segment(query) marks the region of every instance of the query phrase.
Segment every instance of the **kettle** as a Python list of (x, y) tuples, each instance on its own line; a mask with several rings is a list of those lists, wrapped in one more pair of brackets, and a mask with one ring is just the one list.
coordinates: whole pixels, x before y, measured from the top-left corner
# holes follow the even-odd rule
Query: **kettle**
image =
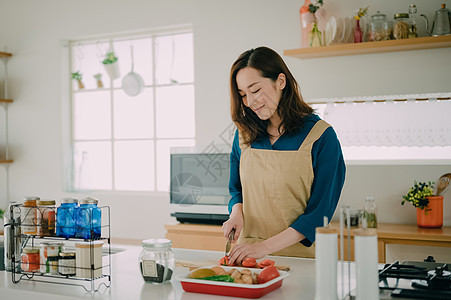
[(424, 17), (426, 21), (426, 31), (429, 36), (437, 36), (451, 34), (451, 12), (450, 10), (446, 8), (446, 4), (441, 4), (441, 9), (437, 10), (435, 13), (431, 28), (429, 31), (429, 24), (428, 19), (426, 15), (422, 14), (420, 16)]

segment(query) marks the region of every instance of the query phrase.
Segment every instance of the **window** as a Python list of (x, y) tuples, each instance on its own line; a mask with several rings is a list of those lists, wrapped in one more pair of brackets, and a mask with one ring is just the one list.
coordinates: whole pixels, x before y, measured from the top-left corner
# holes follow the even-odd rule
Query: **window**
[(371, 162), (378, 163), (382, 162), (393, 163), (443, 163), (451, 160), (451, 119), (448, 115), (451, 110), (451, 93), (433, 93), (427, 94), (394, 95), (332, 99), (326, 99), (311, 101), (317, 103), (312, 105), (320, 116), (334, 127), (341, 143), (345, 158), (348, 163)]
[[(117, 191), (165, 191), (169, 190), (170, 164), (170, 146), (195, 146), (193, 36), (190, 29), (184, 29), (177, 32), (163, 33), (154, 33), (78, 41), (70, 41), (69, 46), (70, 67), (72, 75), (71, 96), (71, 137), (70, 142), (72, 150), (70, 186), (73, 191), (92, 190)], [(143, 89), (138, 95), (132, 96), (123, 90), (122, 79), (132, 71), (142, 77)], [(115, 79), (111, 78), (102, 62), (106, 53), (114, 51), (121, 75)]]

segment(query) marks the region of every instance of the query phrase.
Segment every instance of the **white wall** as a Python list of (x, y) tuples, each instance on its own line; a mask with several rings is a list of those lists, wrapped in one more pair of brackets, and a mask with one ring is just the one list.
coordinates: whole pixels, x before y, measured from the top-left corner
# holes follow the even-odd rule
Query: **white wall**
[[(282, 54), (284, 49), (298, 48), (300, 44), (299, 10), (303, 0), (231, 0), (227, 1), (209, 0), (129, 0), (86, 0), (72, 1), (50, 0), (0, 0), (0, 49), (12, 52), (15, 56), (9, 61), (10, 95), (15, 101), (10, 107), (10, 140), (14, 163), (10, 166), (11, 198), (19, 200), (28, 195), (59, 199), (66, 195), (63, 188), (64, 173), (62, 143), (66, 121), (61, 93), (64, 84), (60, 68), (60, 41), (96, 35), (149, 29), (182, 24), (194, 24), (196, 115), (197, 145), (205, 145), (214, 140), (230, 124), (228, 90), (228, 73), (231, 65), (238, 55), (249, 48), (266, 45)], [(428, 92), (448, 92), (451, 83), (450, 48), (442, 49), (304, 60), (285, 57), (287, 63), (297, 78), (305, 98)], [(444, 173), (451, 171), (451, 166), (435, 165), (431, 166), (348, 166), (348, 172), (341, 202), (361, 207), (365, 196), (374, 195), (378, 202), (381, 222), (415, 223), (414, 208), (400, 206), (401, 196), (415, 180), (435, 180)], [(166, 233), (162, 225), (170, 221), (167, 194), (120, 193), (116, 194), (93, 194), (112, 208), (112, 237), (141, 239), (162, 236)], [(351, 16), (355, 9), (370, 4), (370, 15), (379, 9), (390, 16), (397, 12), (406, 12), (411, 0), (346, 1), (326, 0), (326, 15)], [(450, 1), (417, 1), (418, 10), (430, 16), (444, 2), (451, 6)], [(4, 194), (4, 172), (0, 168), (0, 207), (7, 206)], [(451, 205), (446, 204), (445, 212), (446, 224), (451, 225)], [(423, 32), (423, 21), (418, 19), (419, 26)], [(448, 191), (447, 202), (451, 200)], [(74, 195), (80, 198), (86, 195)]]

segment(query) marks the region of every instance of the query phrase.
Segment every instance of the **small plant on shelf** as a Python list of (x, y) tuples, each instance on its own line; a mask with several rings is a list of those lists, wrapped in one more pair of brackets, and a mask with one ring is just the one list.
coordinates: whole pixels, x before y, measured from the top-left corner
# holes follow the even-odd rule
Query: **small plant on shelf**
[(102, 74), (100, 73), (98, 73), (92, 76), (96, 79), (96, 81), (97, 87), (99, 88), (103, 88), (104, 86), (102, 80)]
[(77, 81), (79, 89), (84, 89), (84, 85), (82, 81), (82, 79), (83, 75), (78, 71), (77, 71), (73, 73), (72, 74), (72, 79)]

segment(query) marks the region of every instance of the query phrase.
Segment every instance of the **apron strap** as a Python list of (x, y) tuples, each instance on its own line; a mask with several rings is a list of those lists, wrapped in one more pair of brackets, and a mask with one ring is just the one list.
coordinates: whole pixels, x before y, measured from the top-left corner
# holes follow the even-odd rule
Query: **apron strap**
[(330, 125), (326, 122), (324, 120), (320, 120), (316, 122), (316, 123), (310, 131), (309, 133), (299, 148), (298, 151), (302, 149), (307, 147), (311, 149), (314, 142), (318, 140), (324, 132)]

